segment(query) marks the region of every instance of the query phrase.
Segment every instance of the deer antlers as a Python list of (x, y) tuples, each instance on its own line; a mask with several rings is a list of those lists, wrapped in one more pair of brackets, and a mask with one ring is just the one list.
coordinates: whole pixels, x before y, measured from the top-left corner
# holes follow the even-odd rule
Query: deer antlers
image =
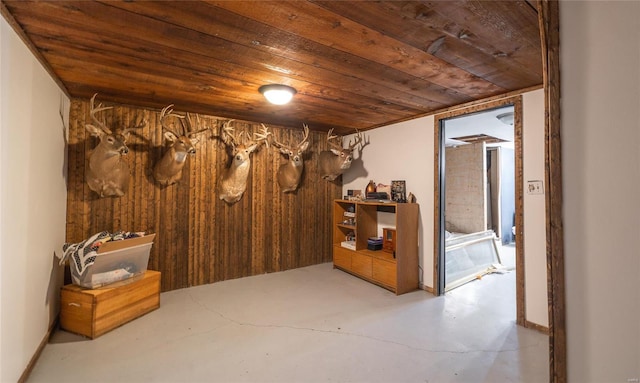
[(261, 124), (260, 132), (253, 133), (257, 139), (251, 139), (251, 135), (245, 130), (241, 131), (237, 139), (234, 133), (234, 128), (228, 124), (235, 120), (231, 119), (224, 123), (223, 127), (222, 138), (223, 142), (234, 150), (239, 146), (242, 145), (249, 147), (256, 144), (265, 144), (268, 148), (269, 144), (268, 137), (272, 134), (264, 124)]
[[(95, 99), (98, 93), (95, 93), (90, 100), (90, 116), (94, 123), (107, 135), (112, 135), (113, 133), (105, 124), (96, 117), (96, 113), (106, 110), (112, 109), (112, 106), (106, 107), (102, 107), (102, 103), (99, 103), (97, 107), (95, 105)], [(127, 136), (131, 130), (143, 128), (147, 123), (147, 119), (143, 118), (137, 125), (127, 128), (122, 129), (121, 135)]]
[(259, 138), (255, 141), (258, 143), (262, 143), (265, 144), (268, 149), (269, 145), (269, 142), (268, 137), (273, 134), (267, 130), (269, 129), (263, 124), (261, 124), (261, 131), (253, 134)]
[(360, 151), (366, 146), (370, 144), (370, 137), (368, 136), (366, 136), (362, 133), (358, 131), (357, 132), (357, 136), (360, 137), (360, 146), (359, 151)]
[(97, 118), (95, 114), (102, 111), (111, 109), (114, 107), (102, 107), (102, 103), (99, 103), (97, 107), (94, 106), (95, 100), (98, 93), (95, 93), (90, 100), (90, 117), (99, 128), (108, 135), (112, 134), (111, 130), (107, 128), (105, 124)]
[[(342, 141), (342, 136), (338, 136), (333, 134), (333, 128), (328, 131), (327, 136), (327, 143), (333, 148), (340, 151), (343, 150)], [(369, 139), (364, 137), (363, 133), (356, 129), (356, 133), (353, 144), (351, 142), (351, 138), (349, 141), (348, 148), (350, 151), (354, 149), (356, 145), (361, 144), (362, 148), (370, 143)], [(331, 141), (337, 138), (338, 143)], [(362, 144), (364, 139), (364, 146)]]
[[(234, 132), (234, 128), (229, 124), (235, 120), (232, 119), (227, 121), (223, 124), (222, 130), (223, 129), (221, 137), (225, 145), (230, 146), (234, 148), (238, 145), (238, 141), (235, 137), (233, 133)], [(242, 131), (241, 135), (246, 132)]]
[(304, 133), (302, 141), (297, 144), (298, 145), (292, 146), (289, 144), (285, 144), (281, 143), (274, 138), (273, 139), (273, 143), (274, 147), (278, 148), (284, 154), (289, 154), (289, 152), (293, 152), (302, 148), (304, 144), (308, 141), (309, 135), (309, 129), (307, 125), (303, 124)]
[[(195, 131), (193, 128), (194, 124), (191, 118), (191, 115), (188, 111), (186, 114), (186, 118), (180, 120), (183, 129), (184, 135), (193, 138), (197, 135), (210, 129), (210, 126), (205, 126)], [(195, 118), (195, 125), (198, 129), (201, 125), (200, 115), (196, 113)]]
[[(210, 126), (205, 126), (195, 131), (194, 130), (194, 123), (189, 112), (187, 112), (185, 116), (180, 115), (173, 112), (173, 104), (171, 104), (162, 109), (160, 116), (160, 120), (162, 128), (177, 137), (183, 136), (193, 138), (197, 135), (210, 129)], [(176, 131), (166, 125), (166, 119), (169, 117), (174, 117), (179, 119), (181, 126), (181, 131)], [(195, 114), (195, 127), (198, 128), (202, 126), (199, 114)]]
[(170, 104), (161, 110), (160, 117), (160, 122), (163, 129), (171, 133), (175, 136), (179, 136), (180, 134), (169, 127), (166, 123), (168, 121), (166, 121), (168, 117), (173, 117), (181, 119), (184, 118), (184, 117), (177, 114), (173, 113), (173, 104)]

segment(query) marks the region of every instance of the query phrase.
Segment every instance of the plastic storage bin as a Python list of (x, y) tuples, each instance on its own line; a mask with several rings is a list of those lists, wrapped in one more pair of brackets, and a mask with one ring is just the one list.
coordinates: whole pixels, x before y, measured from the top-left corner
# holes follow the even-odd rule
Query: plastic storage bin
[(117, 282), (126, 280), (134, 277), (143, 275), (147, 269), (150, 252), (155, 234), (146, 235), (146, 236), (116, 241), (105, 242), (98, 250), (94, 263), (85, 270), (84, 275), (75, 275), (73, 266), (71, 269), (74, 283), (82, 287), (93, 289)]

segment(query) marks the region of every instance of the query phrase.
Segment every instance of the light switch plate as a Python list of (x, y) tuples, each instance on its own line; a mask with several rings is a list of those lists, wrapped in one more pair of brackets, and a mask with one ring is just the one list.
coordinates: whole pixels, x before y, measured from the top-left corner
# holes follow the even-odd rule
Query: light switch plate
[(528, 181), (527, 182), (527, 194), (532, 195), (540, 194), (544, 194), (543, 185), (543, 181), (541, 180), (530, 180)]

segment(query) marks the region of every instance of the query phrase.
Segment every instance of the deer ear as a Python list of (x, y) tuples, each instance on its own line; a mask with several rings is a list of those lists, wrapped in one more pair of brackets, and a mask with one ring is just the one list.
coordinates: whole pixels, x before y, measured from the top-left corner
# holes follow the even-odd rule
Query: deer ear
[(307, 141), (301, 146), (299, 151), (302, 152), (306, 151), (309, 145), (309, 142)]
[(257, 149), (258, 145), (259, 144), (254, 144), (252, 145), (248, 147), (247, 146), (247, 151), (250, 153), (254, 152)]
[(171, 142), (175, 142), (177, 139), (177, 138), (174, 133), (167, 131), (164, 134), (165, 139)]
[(341, 154), (341, 151), (332, 148), (332, 149), (329, 150), (335, 155), (338, 156)]
[(101, 129), (91, 124), (86, 124), (85, 126), (86, 130), (93, 136), (102, 138), (101, 137), (104, 135), (104, 131)]
[(199, 142), (199, 138), (195, 137), (191, 137), (190, 139), (192, 144), (195, 145)]

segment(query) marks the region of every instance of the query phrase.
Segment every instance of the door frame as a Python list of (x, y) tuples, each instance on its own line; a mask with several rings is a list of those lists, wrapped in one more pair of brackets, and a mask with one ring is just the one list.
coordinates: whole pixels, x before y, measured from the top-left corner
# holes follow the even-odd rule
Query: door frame
[(549, 362), (550, 382), (558, 383), (567, 382), (567, 362), (564, 259), (562, 167), (561, 156), (560, 81), (560, 47), (559, 2), (555, 0), (539, 0), (537, 4), (542, 56), (543, 82), (545, 98), (545, 181), (547, 188), (545, 196), (547, 272), (549, 331)]
[(549, 381), (555, 383), (563, 383), (567, 381), (567, 352), (564, 259), (563, 206), (561, 147), (560, 88), (561, 79), (560, 72), (560, 29), (559, 2), (555, 0), (538, 0), (536, 6), (539, 24), (543, 72), (543, 84), (545, 103), (545, 181), (547, 188), (545, 195), (547, 275), (549, 331)]
[(527, 322), (525, 316), (524, 249), (524, 216), (523, 193), (524, 188), (523, 177), (523, 155), (522, 144), (523, 140), (522, 107), (522, 95), (508, 96), (454, 109), (434, 116), (434, 252), (433, 262), (434, 294), (439, 295), (444, 293), (444, 267), (440, 267), (441, 262), (444, 258), (443, 252), (445, 240), (444, 219), (443, 209), (444, 205), (444, 162), (441, 154), (444, 149), (444, 141), (442, 135), (444, 127), (444, 120), (465, 115), (478, 113), (489, 110), (512, 105), (514, 109), (514, 125), (515, 187), (515, 215), (516, 237), (516, 323), (523, 326), (527, 327)]

